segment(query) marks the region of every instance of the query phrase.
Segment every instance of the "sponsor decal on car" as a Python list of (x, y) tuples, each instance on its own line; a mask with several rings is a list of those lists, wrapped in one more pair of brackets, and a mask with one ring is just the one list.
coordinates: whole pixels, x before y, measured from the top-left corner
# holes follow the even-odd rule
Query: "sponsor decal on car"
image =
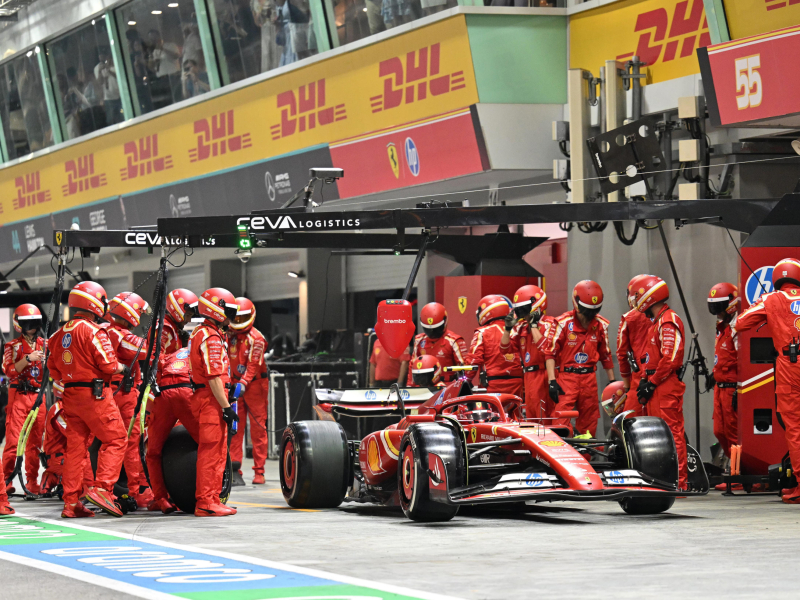
[(567, 444), (566, 443), (560, 440), (544, 440), (539, 442), (539, 445), (547, 447), (559, 447), (564, 446)]

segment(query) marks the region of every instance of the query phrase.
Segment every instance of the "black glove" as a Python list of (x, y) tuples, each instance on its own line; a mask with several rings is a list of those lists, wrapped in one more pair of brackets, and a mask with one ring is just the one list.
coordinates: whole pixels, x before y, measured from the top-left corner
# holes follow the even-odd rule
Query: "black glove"
[(650, 400), (653, 395), (655, 391), (657, 386), (646, 379), (642, 379), (639, 384), (637, 391), (637, 396), (640, 404), (644, 406)]
[(539, 325), (538, 324), (542, 317), (543, 316), (541, 310), (537, 310), (530, 314), (530, 324), (533, 326)]
[(505, 324), (505, 330), (510, 332), (513, 328), (517, 321), (518, 320), (515, 314), (511, 312), (504, 318)]
[(711, 390), (715, 387), (716, 383), (715, 379), (713, 375), (714, 374), (710, 374), (705, 377), (706, 383), (706, 391), (710, 391)]
[(223, 408), (223, 419), (230, 428), (234, 422), (239, 422), (239, 417), (231, 406)]
[(565, 393), (564, 391), (555, 379), (549, 382), (549, 388), (548, 392), (551, 399), (555, 404), (559, 404), (559, 395), (564, 395)]
[(738, 409), (738, 391), (734, 391), (732, 399), (732, 408), (735, 413)]

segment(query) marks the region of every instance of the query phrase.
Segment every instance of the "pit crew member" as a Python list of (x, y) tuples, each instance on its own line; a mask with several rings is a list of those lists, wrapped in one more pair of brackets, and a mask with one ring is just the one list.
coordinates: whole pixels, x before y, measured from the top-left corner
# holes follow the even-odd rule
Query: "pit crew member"
[(709, 293), (708, 302), (709, 312), (716, 317), (715, 353), (713, 370), (714, 386), (714, 406), (713, 413), (714, 435), (718, 440), (726, 456), (730, 459), (730, 447), (738, 442), (737, 390), (738, 380), (738, 335), (729, 325), (739, 311), (740, 299), (737, 286), (722, 282), (712, 287)]
[[(42, 476), (41, 493), (45, 494), (53, 491), (56, 486), (62, 482), (63, 472), (67, 448), (67, 424), (63, 408), (63, 386), (54, 381), (53, 389), (56, 400), (47, 412), (46, 416), (42, 455), (45, 466), (45, 470)], [(94, 477), (89, 456), (87, 450), (83, 460), (83, 468), (84, 484), (88, 489)]]
[(376, 336), (370, 360), (368, 387), (388, 388), (393, 383), (398, 383), (401, 387), (407, 380), (407, 373), (408, 363), (410, 356), (408, 352), (404, 354), (398, 359), (393, 358), (386, 352), (381, 343)]
[[(452, 366), (460, 366), (464, 364), (464, 358), (467, 353), (466, 343), (461, 336), (447, 328), (447, 313), (445, 307), (441, 304), (434, 301), (425, 305), (420, 312), (420, 322), (423, 332), (416, 335), (413, 342), (411, 357), (411, 362), (423, 355), (432, 355), (436, 357), (442, 368)], [(407, 382), (409, 386), (412, 382), (412, 375), (409, 371)]]
[(642, 361), (647, 359), (648, 338), (652, 323), (644, 314), (635, 308), (634, 294), (637, 289), (639, 280), (648, 275), (638, 275), (630, 280), (627, 289), (627, 300), (631, 310), (623, 314), (620, 320), (617, 338), (617, 357), (621, 378), (624, 383), (624, 388), (627, 395), (624, 410), (634, 410), (633, 416), (642, 416), (642, 405), (637, 401), (636, 390), (642, 376)]
[(186, 345), (189, 336), (184, 332), (184, 328), (196, 314), (198, 301), (197, 295), (185, 288), (178, 288), (169, 292), (166, 301), (166, 312), (162, 331), (161, 344), (162, 358), (174, 353)]
[(412, 387), (443, 387), (444, 383), (442, 380), (442, 367), (437, 357), (429, 354), (425, 354), (415, 359), (411, 362)]
[(505, 353), (501, 347), (501, 341), (505, 332), (505, 319), (511, 312), (511, 302), (503, 295), (487, 295), (479, 301), (476, 315), (479, 326), (474, 333), (465, 364), (483, 367), (488, 382), (487, 389), (488, 393), (508, 393), (523, 398), (523, 373), (519, 353), (510, 348)]

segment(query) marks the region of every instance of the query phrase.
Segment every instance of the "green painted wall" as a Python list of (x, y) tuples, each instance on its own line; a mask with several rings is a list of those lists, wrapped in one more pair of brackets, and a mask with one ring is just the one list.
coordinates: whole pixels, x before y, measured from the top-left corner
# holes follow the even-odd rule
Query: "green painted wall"
[(567, 18), (559, 16), (479, 15), (466, 15), (470, 43), (480, 102), (493, 103), (563, 104), (567, 102)]

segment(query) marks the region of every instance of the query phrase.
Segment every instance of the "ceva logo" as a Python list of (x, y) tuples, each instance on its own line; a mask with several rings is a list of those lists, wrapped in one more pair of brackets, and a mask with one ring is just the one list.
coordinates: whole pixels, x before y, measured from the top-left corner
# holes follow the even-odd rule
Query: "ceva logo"
[(748, 278), (745, 287), (745, 296), (749, 304), (754, 304), (762, 294), (768, 293), (773, 291), (772, 278), (773, 266), (765, 266), (757, 269)]

